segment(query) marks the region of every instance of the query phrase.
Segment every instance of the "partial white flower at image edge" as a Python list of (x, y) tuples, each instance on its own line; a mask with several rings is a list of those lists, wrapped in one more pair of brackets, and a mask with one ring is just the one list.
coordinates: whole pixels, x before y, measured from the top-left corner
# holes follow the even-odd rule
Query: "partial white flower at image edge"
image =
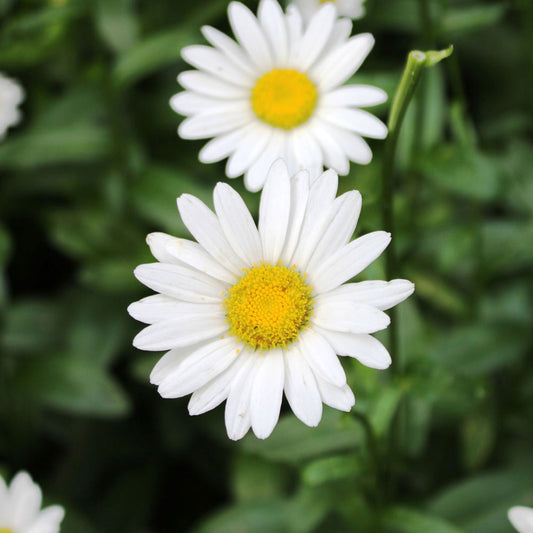
[(510, 521), (516, 530), (520, 533), (533, 533), (533, 509), (528, 507), (522, 506), (516, 506), (509, 509), (508, 513), (508, 517)]
[(64, 510), (61, 506), (55, 505), (47, 507), (41, 510), (42, 500), (42, 494), (39, 487), (26, 472), (19, 472), (13, 479), (8, 487), (0, 476), (0, 533), (58, 533), (64, 516)]
[(227, 158), (226, 173), (230, 179), (244, 174), (245, 185), (250, 192), (262, 189), (270, 165), (280, 157), (286, 159), (291, 175), (301, 169), (308, 169), (314, 178), (327, 166), (341, 175), (349, 174), (350, 161), (366, 165), (372, 158), (371, 149), (362, 137), (382, 139), (387, 135), (387, 127), (371, 113), (358, 108), (382, 104), (388, 97), (382, 89), (367, 85), (342, 85), (357, 71), (373, 47), (374, 39), (368, 32), (351, 37), (352, 23), (347, 19), (338, 19), (334, 3), (326, 2), (305, 26), (297, 6), (290, 5), (285, 14), (276, 0), (260, 0), (257, 17), (240, 2), (230, 2), (228, 9), (229, 21), (237, 42), (213, 27), (203, 26), (202, 33), (212, 46), (196, 45), (182, 48), (182, 58), (196, 69), (179, 73), (178, 81), (186, 90), (173, 96), (170, 103), (173, 110), (187, 117), (178, 127), (178, 134), (185, 139), (211, 139), (200, 151), (199, 158), (202, 163), (213, 163)]
[(390, 242), (390, 233), (376, 231), (351, 241), (361, 209), (361, 196), (358, 191), (346, 192), (337, 198), (338, 176), (332, 169), (324, 172), (311, 185), (308, 171), (301, 171), (291, 178), (283, 161), (278, 159), (271, 168), (261, 196), (258, 228), (240, 195), (225, 183), (218, 183), (214, 190), (215, 214), (196, 197), (186, 194), (178, 197), (178, 207), (182, 220), (197, 242), (158, 233), (148, 235), (147, 241), (157, 262), (138, 266), (134, 274), (144, 284), (158, 293), (131, 304), (128, 309), (131, 316), (149, 325), (134, 338), (134, 345), (139, 349), (157, 351), (169, 350), (154, 367), (150, 379), (163, 398), (177, 398), (192, 394), (189, 404), (190, 415), (199, 415), (216, 407), (226, 400), (225, 419), (228, 436), (235, 440), (242, 438), (251, 427), (258, 438), (268, 438), (278, 421), (283, 392), (296, 416), (308, 426), (317, 426), (322, 416), (322, 404), (349, 412), (355, 401), (343, 368), (337, 355), (354, 357), (368, 367), (385, 370), (392, 362), (386, 348), (370, 334), (387, 328), (391, 319), (383, 312), (411, 295), (415, 286), (408, 280), (347, 282), (363, 270), (380, 255)]
[(294, 4), (300, 11), (305, 21), (308, 22), (324, 3), (329, 2), (334, 3), (337, 9), (339, 16), (354, 19), (360, 19), (365, 15), (364, 0), (294, 0)]
[(0, 73), (0, 141), (3, 139), (8, 128), (19, 123), (21, 116), (20, 110), (18, 108), (19, 104), (24, 100), (24, 92), (20, 85), (15, 81), (7, 77)]

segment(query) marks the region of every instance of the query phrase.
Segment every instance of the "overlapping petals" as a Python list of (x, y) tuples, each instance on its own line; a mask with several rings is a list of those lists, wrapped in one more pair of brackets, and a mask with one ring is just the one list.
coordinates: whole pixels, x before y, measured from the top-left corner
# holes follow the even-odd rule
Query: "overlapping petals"
[[(355, 190), (336, 197), (338, 180), (336, 173), (329, 169), (312, 182), (306, 170), (291, 177), (283, 161), (278, 160), (271, 167), (262, 193), (257, 228), (241, 197), (228, 185), (220, 183), (214, 189), (214, 212), (194, 196), (184, 195), (177, 200), (183, 221), (198, 243), (158, 233), (149, 235), (147, 240), (157, 263), (139, 266), (134, 273), (140, 281), (159, 293), (131, 304), (129, 310), (131, 316), (149, 325), (134, 338), (134, 346), (146, 350), (169, 350), (152, 370), (151, 381), (166, 399), (192, 394), (188, 410), (194, 415), (203, 413), (226, 401), (225, 420), (229, 438), (240, 439), (251, 427), (258, 438), (266, 438), (276, 426), (284, 393), (294, 413), (307, 425), (317, 426), (322, 414), (322, 403), (348, 412), (355, 401), (338, 356), (352, 356), (368, 367), (384, 369), (392, 363), (388, 351), (371, 334), (387, 327), (391, 319), (383, 312), (407, 298), (415, 288), (408, 280), (348, 282), (380, 255), (391, 240), (387, 232), (375, 232), (350, 241), (361, 210), (361, 195)], [(285, 265), (293, 265), (312, 287), (313, 310), (309, 322), (288, 346), (264, 350), (253, 349), (231, 333), (222, 302), (242, 274), (242, 269), (265, 263)]]
[[(386, 94), (380, 88), (364, 85), (350, 85), (341, 87), (358, 69), (373, 47), (374, 38), (366, 33), (350, 37), (352, 23), (346, 19), (338, 19), (335, 5), (330, 2), (323, 4), (304, 26), (300, 10), (292, 4), (285, 14), (276, 0), (260, 0), (257, 17), (240, 2), (231, 2), (228, 9), (229, 20), (236, 41), (208, 25), (201, 30), (211, 46), (195, 45), (182, 49), (182, 58), (198, 70), (182, 71), (177, 80), (186, 90), (173, 96), (170, 103), (175, 111), (187, 117), (179, 126), (178, 134), (185, 139), (212, 139), (199, 151), (200, 162), (211, 163), (227, 159), (226, 173), (231, 179), (244, 174), (245, 184), (250, 191), (258, 191), (263, 187), (268, 169), (278, 157), (286, 159), (291, 175), (302, 169), (309, 169), (313, 180), (326, 165), (341, 175), (348, 174), (350, 161), (362, 164), (370, 163), (373, 154), (362, 136), (381, 140), (388, 133), (385, 125), (371, 114), (358, 108), (379, 104), (386, 100)], [(300, 125), (287, 129), (271, 126), (256, 115), (251, 102), (252, 91), (258, 79), (274, 69), (293, 69), (306, 75), (318, 92), (318, 100), (309, 119)]]

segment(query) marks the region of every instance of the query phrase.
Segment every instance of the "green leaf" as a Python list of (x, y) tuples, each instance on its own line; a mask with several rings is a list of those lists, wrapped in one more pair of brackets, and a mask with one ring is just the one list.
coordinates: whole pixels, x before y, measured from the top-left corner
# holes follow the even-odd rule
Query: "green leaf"
[(235, 500), (241, 504), (264, 502), (282, 497), (285, 479), (283, 468), (279, 465), (270, 463), (259, 458), (246, 455), (238, 456), (234, 466), (233, 483), (233, 491)]
[(62, 318), (60, 306), (56, 302), (33, 299), (18, 301), (7, 310), (1, 338), (1, 344), (4, 350), (8, 350), (12, 352), (31, 353), (38, 355), (45, 351), (58, 346), (61, 336), (61, 326)]
[(260, 531), (262, 533), (279, 533), (285, 530), (285, 516), (287, 504), (283, 499), (262, 504), (256, 504), (242, 505), (231, 507), (218, 513), (197, 528), (192, 531), (195, 533), (255, 533)]
[(432, 305), (452, 315), (459, 316), (466, 316), (469, 310), (468, 306), (468, 302), (463, 293), (436, 275), (423, 272), (411, 272), (409, 278), (415, 283), (417, 296), (428, 301)]
[(484, 247), (484, 260), (491, 273), (517, 272), (527, 266), (533, 264), (533, 247), (526, 244), (527, 243), (533, 242), (533, 223), (529, 220), (511, 219), (507, 218), (502, 220), (490, 220), (485, 222), (482, 229), (483, 241), (488, 244)]
[(72, 354), (60, 354), (42, 358), (38, 360), (34, 359), (20, 369), (16, 379), (18, 390), (44, 405), (70, 414), (103, 417), (121, 417), (127, 415), (130, 409), (129, 400), (123, 391), (113, 379), (96, 362), (85, 359)]
[(250, 435), (245, 438), (242, 443), (243, 449), (248, 452), (273, 461), (296, 463), (322, 455), (339, 451), (358, 448), (364, 440), (364, 433), (359, 424), (335, 410), (325, 407), (322, 420), (316, 428), (310, 428), (306, 426), (293, 415), (288, 415), (282, 418), (271, 436), (265, 440), (260, 440)]
[(524, 467), (483, 474), (469, 479), (463, 480), (445, 490), (431, 502), (429, 508), (433, 512), (457, 523), (469, 533), (474, 533), (482, 531), (488, 533), (498, 533), (502, 531), (508, 531), (510, 527), (506, 515), (508, 508), (520, 502), (530, 500), (525, 496), (531, 491), (531, 478), (533, 473), (529, 465), (528, 469)]
[(212, 192), (211, 188), (203, 187), (201, 183), (190, 177), (185, 173), (164, 167), (151, 167), (147, 172), (143, 174), (130, 190), (132, 200), (137, 210), (150, 221), (174, 234), (187, 232), (178, 212), (176, 201), (177, 197), (184, 193), (192, 194), (210, 205)]
[(394, 507), (385, 511), (383, 518), (383, 523), (388, 533), (460, 533), (462, 530), (440, 518), (417, 510), (401, 507)]
[(102, 38), (113, 51), (118, 53), (123, 52), (129, 49), (137, 42), (139, 30), (137, 20), (134, 13), (132, 0), (97, 0), (95, 4), (97, 28)]
[(378, 438), (384, 437), (389, 431), (391, 424), (400, 402), (405, 392), (405, 388), (397, 385), (391, 384), (380, 393), (376, 401), (371, 408), (370, 422)]
[(302, 478), (305, 483), (311, 486), (316, 486), (325, 483), (337, 480), (356, 477), (361, 471), (361, 465), (359, 459), (353, 455), (346, 455), (334, 456), (316, 460), (307, 465), (302, 472)]
[(449, 36), (454, 36), (478, 30), (495, 24), (502, 19), (507, 9), (507, 5), (497, 4), (483, 4), (481, 5), (464, 6), (448, 8), (445, 13), (440, 22), (439, 33), (445, 38)]
[(485, 412), (474, 412), (463, 421), (461, 435), (461, 441), (462, 457), (463, 463), (467, 469), (472, 470), (480, 467), (485, 463), (493, 449), (496, 437), (496, 422), (492, 413), (484, 411)]
[(421, 155), (415, 163), (418, 170), (429, 180), (438, 187), (451, 192), (474, 199), (487, 200), (494, 198), (498, 190), (498, 177), (493, 164), (489, 158), (480, 152), (464, 150), (454, 145), (440, 146), (431, 152)]
[(435, 342), (432, 351), (432, 356), (444, 366), (452, 370), (455, 374), (471, 376), (481, 376), (491, 371), (511, 365), (524, 354), (528, 346), (528, 340), (524, 336), (522, 331), (513, 327), (505, 326), (487, 328), (485, 324), (475, 324), (475, 325), (458, 328), (444, 334), (439, 341)]
[(199, 41), (198, 29), (194, 28), (185, 28), (181, 27), (161, 32), (142, 41), (120, 57), (115, 66), (113, 76), (116, 84), (121, 87), (131, 84), (169, 64), (180, 62), (179, 49), (185, 46)]
[(101, 126), (90, 124), (75, 124), (67, 128), (35, 131), (19, 136), (13, 140), (0, 146), (0, 168), (17, 169), (29, 169), (43, 165), (73, 163), (81, 163), (98, 160), (107, 157), (111, 143), (108, 132)]

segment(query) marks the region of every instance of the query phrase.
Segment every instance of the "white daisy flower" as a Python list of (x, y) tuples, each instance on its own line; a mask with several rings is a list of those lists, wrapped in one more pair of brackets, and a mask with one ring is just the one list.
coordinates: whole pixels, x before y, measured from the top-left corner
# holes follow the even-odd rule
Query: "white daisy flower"
[(0, 140), (2, 140), (5, 135), (7, 129), (11, 126), (16, 125), (20, 121), (21, 115), (18, 105), (24, 100), (24, 92), (20, 85), (16, 82), (0, 73)]
[(329, 2), (334, 3), (337, 9), (339, 16), (346, 17), (353, 19), (361, 19), (365, 14), (364, 0), (293, 0), (295, 5), (300, 11), (305, 21), (308, 22), (317, 11), (318, 11), (322, 4)]
[(520, 533), (533, 533), (533, 509), (528, 507), (522, 506), (515, 506), (510, 508), (508, 512), (508, 517), (510, 521), (516, 530)]
[(42, 496), (39, 486), (33, 482), (31, 477), (25, 472), (19, 472), (13, 479), (9, 488), (0, 476), (0, 533), (57, 533), (60, 528), (60, 524), (64, 516), (64, 509), (60, 506), (54, 505), (41, 510)]
[(350, 37), (352, 23), (347, 19), (338, 20), (335, 7), (331, 2), (324, 4), (305, 28), (299, 10), (291, 5), (285, 15), (276, 0), (260, 0), (257, 18), (240, 2), (230, 2), (228, 9), (229, 20), (238, 43), (214, 28), (206, 26), (201, 29), (212, 46), (187, 46), (182, 51), (183, 58), (198, 70), (182, 71), (177, 80), (186, 90), (173, 96), (170, 103), (175, 111), (188, 117), (179, 125), (178, 134), (185, 139), (212, 139), (200, 151), (199, 158), (204, 164), (228, 159), (225, 173), (232, 179), (245, 173), (245, 185), (251, 191), (261, 190), (271, 165), (279, 156), (286, 160), (291, 174), (303, 168), (310, 170), (313, 178), (321, 172), (324, 165), (345, 176), (349, 170), (349, 161), (365, 164), (371, 162), (372, 152), (362, 136), (383, 139), (388, 129), (378, 118), (358, 108), (378, 104), (386, 101), (386, 93), (380, 89), (366, 85), (340, 86), (356, 72), (374, 45), (374, 37), (367, 33)]
[(218, 183), (214, 190), (215, 214), (196, 197), (186, 194), (178, 198), (178, 208), (183, 221), (197, 242), (158, 233), (151, 233), (146, 240), (158, 262), (137, 267), (135, 274), (140, 281), (160, 294), (148, 297), (130, 305), (128, 311), (132, 317), (149, 325), (136, 336), (133, 343), (137, 348), (154, 351), (169, 350), (154, 367), (150, 379), (163, 398), (178, 398), (192, 393), (188, 408), (191, 415), (198, 415), (214, 408), (226, 399), (225, 420), (229, 438), (241, 439), (251, 427), (258, 438), (267, 438), (277, 424), (283, 392), (296, 416), (309, 426), (317, 426), (322, 416), (322, 403), (348, 412), (354, 404), (354, 396), (346, 381), (345, 373), (337, 355), (354, 357), (368, 367), (386, 369), (392, 361), (384, 346), (370, 334), (387, 327), (390, 319), (383, 311), (402, 301), (414, 291), (413, 284), (405, 280), (346, 283), (378, 257), (390, 241), (390, 233), (376, 231), (350, 242), (361, 209), (361, 195), (355, 190), (336, 197), (338, 179), (335, 171), (327, 170), (311, 184), (308, 171), (300, 171), (290, 180), (284, 161), (274, 163), (269, 173), (261, 196), (258, 228), (240, 196), (228, 184)]

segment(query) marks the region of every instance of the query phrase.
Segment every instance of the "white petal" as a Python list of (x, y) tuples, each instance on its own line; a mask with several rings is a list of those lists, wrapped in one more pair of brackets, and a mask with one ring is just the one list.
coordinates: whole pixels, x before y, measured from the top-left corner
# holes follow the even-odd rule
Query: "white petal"
[(289, 263), (299, 239), (303, 222), (305, 216), (310, 188), (310, 181), (308, 171), (302, 170), (295, 175), (291, 180), (291, 189), (290, 196), (291, 202), (289, 223), (288, 224), (287, 235), (281, 258), (284, 263)]
[(191, 117), (186, 118), (180, 125), (178, 129), (178, 133), (182, 138), (191, 140), (202, 139), (226, 133), (234, 129), (240, 128), (250, 123), (253, 119), (253, 117), (247, 102), (232, 102), (223, 107), (219, 107), (207, 110)]
[(258, 9), (258, 19), (270, 46), (276, 66), (280, 68), (286, 67), (288, 59), (289, 49), (289, 41), (283, 12), (279, 4), (273, 0), (261, 0)]
[(407, 280), (397, 279), (389, 282), (377, 280), (366, 281), (355, 283), (350, 283), (342, 285), (331, 291), (322, 295), (321, 298), (341, 296), (348, 298), (355, 302), (368, 304), (381, 310), (387, 310), (403, 301), (413, 293), (415, 287), (413, 283)]
[(245, 6), (239, 2), (230, 2), (228, 9), (228, 15), (230, 24), (234, 33), (242, 47), (247, 51), (248, 55), (257, 66), (262, 69), (268, 69), (272, 67), (272, 58), (268, 44), (261, 27), (252, 12)]
[(359, 334), (374, 333), (386, 328), (390, 322), (390, 318), (384, 312), (365, 304), (357, 304), (341, 298), (330, 298), (326, 300), (322, 300), (320, 296), (316, 298), (314, 308), (314, 315), (311, 320), (312, 323), (324, 329)]
[(246, 172), (244, 182), (247, 189), (251, 192), (258, 192), (263, 186), (269, 170), (273, 162), (284, 155), (284, 144), (286, 135), (273, 130), (273, 134), (263, 152), (260, 156)]
[(201, 315), (195, 314), (188, 315), (184, 314), (177, 317), (156, 323), (145, 328), (134, 338), (133, 344), (136, 348), (149, 351), (160, 351), (187, 346), (225, 333), (228, 329), (228, 325), (225, 319), (225, 314), (221, 311), (217, 313)]
[(264, 439), (268, 437), (272, 432), (279, 418), (280, 409), (283, 395), (284, 377), (284, 366), (283, 355), (281, 349), (275, 349), (269, 351), (259, 358), (250, 399), (251, 423), (253, 431), (257, 438)]
[(165, 377), (158, 387), (159, 394), (164, 398), (176, 398), (184, 396), (203, 386), (216, 377), (232, 364), (242, 350), (243, 346), (235, 341), (231, 336), (215, 341), (200, 348), (190, 355), (170, 374)]
[(214, 205), (223, 231), (228, 241), (238, 256), (240, 257), (250, 266), (262, 259), (262, 254), (260, 238), (253, 219), (246, 205), (240, 195), (231, 187), (224, 183), (218, 183), (214, 190)]
[(358, 334), (320, 329), (320, 332), (331, 345), (336, 353), (341, 356), (349, 356), (355, 358), (368, 367), (376, 369), (384, 369), (389, 367), (391, 363), (391, 358), (387, 350), (380, 341), (369, 335), (365, 334)]
[(178, 198), (177, 202), (180, 215), (187, 228), (198, 242), (212, 257), (223, 265), (226, 269), (235, 274), (245, 265), (238, 257), (228, 243), (224, 235), (217, 216), (200, 200), (192, 195), (184, 194)]
[(321, 398), (314, 375), (296, 343), (284, 351), (285, 373), (285, 394), (291, 408), (296, 416), (307, 425), (311, 427), (317, 426), (322, 416), (322, 403)]
[(9, 491), (10, 511), (11, 518), (16, 528), (25, 529), (38, 513), (41, 505), (42, 497), (41, 491), (38, 485), (34, 483), (29, 475), (25, 472), (20, 472), (15, 476), (10, 485)]
[(191, 416), (202, 414), (215, 408), (227, 398), (232, 384), (241, 368), (243, 362), (243, 358), (247, 356), (247, 351), (239, 355), (229, 367), (213, 379), (193, 393), (188, 404), (188, 411)]
[(515, 528), (519, 533), (533, 533), (533, 509), (527, 507), (521, 506), (515, 506), (510, 508), (508, 512), (508, 517), (510, 521)]
[(350, 239), (355, 229), (361, 209), (362, 201), (361, 194), (357, 191), (349, 191), (336, 199), (333, 205), (335, 213), (328, 225), (320, 240), (317, 244), (306, 269), (311, 272), (319, 268), (321, 264), (345, 245)]
[(296, 164), (296, 170), (300, 170), (307, 169), (313, 177), (319, 175), (323, 169), (323, 160), (321, 148), (311, 133), (312, 128), (306, 125), (292, 131), (288, 138), (288, 148), (293, 157)]
[(390, 243), (391, 237), (389, 233), (381, 231), (376, 231), (363, 236), (349, 243), (327, 259), (317, 270), (312, 272), (312, 283), (318, 293), (322, 293), (330, 290), (340, 285), (358, 274), (377, 258)]
[(199, 45), (186, 46), (181, 50), (181, 54), (184, 60), (193, 66), (217, 77), (227, 82), (251, 88), (253, 83), (253, 77), (246, 74), (241, 70), (229, 59), (224, 54), (217, 50), (207, 46)]
[(199, 153), (199, 160), (203, 163), (211, 163), (220, 161), (229, 156), (238, 149), (243, 140), (247, 138), (251, 130), (256, 125), (252, 124), (248, 124), (242, 127), (220, 135), (212, 139), (203, 146)]
[(229, 102), (226, 100), (216, 99), (212, 97), (191, 91), (183, 91), (172, 96), (170, 100), (170, 107), (177, 113), (187, 116), (203, 112), (208, 109), (219, 107)]
[(327, 381), (337, 386), (343, 386), (346, 382), (346, 376), (343, 368), (338, 358), (330, 344), (318, 333), (312, 329), (309, 329), (300, 334), (298, 341), (301, 352), (306, 361), (312, 370), (315, 376)]
[(387, 93), (381, 89), (368, 85), (349, 85), (340, 87), (323, 95), (321, 102), (325, 107), (343, 107), (347, 106), (364, 107), (377, 105), (387, 101)]
[(61, 506), (55, 505), (54, 506), (50, 506), (44, 509), (40, 512), (36, 521), (32, 523), (31, 527), (23, 533), (58, 533), (60, 528), (60, 524), (64, 517), (64, 510)]
[(158, 261), (166, 263), (183, 264), (179, 261), (175, 261), (177, 259), (167, 252), (166, 248), (166, 244), (176, 239), (175, 237), (159, 232), (154, 232), (147, 235), (146, 240), (152, 254)]
[(312, 69), (311, 74), (313, 79), (317, 80), (321, 92), (326, 92), (337, 86), (341, 85), (353, 75), (364, 61), (375, 43), (372, 34), (366, 33), (354, 36), (350, 40), (333, 50), (328, 54)]
[(287, 7), (286, 14), (286, 19), (289, 41), (289, 64), (295, 66), (295, 57), (299, 50), (299, 46), (303, 33), (303, 21), (299, 11), (292, 3)]
[(362, 137), (350, 131), (325, 123), (324, 126), (327, 126), (329, 132), (334, 138), (346, 155), (350, 160), (360, 164), (368, 164), (372, 159), (372, 153), (367, 143), (362, 138)]
[(234, 64), (244, 72), (251, 76), (256, 76), (256, 69), (245, 51), (232, 39), (222, 32), (210, 26), (202, 26), (202, 32), (206, 39), (215, 47), (219, 50)]
[(168, 254), (175, 260), (194, 268), (199, 271), (219, 280), (229, 283), (235, 282), (235, 276), (209, 254), (204, 249), (202, 246), (195, 242), (184, 239), (175, 238), (167, 242), (166, 247)]
[(290, 179), (285, 162), (280, 159), (275, 162), (269, 171), (267, 179), (263, 190), (261, 196), (259, 216), (259, 231), (262, 244), (264, 260), (269, 262), (274, 265), (278, 262), (285, 241), (289, 219), (291, 199), (290, 193), (291, 187)]
[(357, 133), (364, 136), (377, 139), (384, 139), (387, 135), (387, 128), (385, 124), (373, 115), (365, 111), (359, 109), (343, 108), (321, 108), (318, 112), (318, 116), (323, 120), (337, 126)]
[(222, 297), (226, 287), (223, 283), (205, 274), (187, 267), (165, 263), (152, 263), (138, 266), (133, 273), (139, 281), (153, 290), (162, 294), (190, 302), (197, 303), (217, 303), (222, 301)]
[(322, 127), (323, 121), (315, 119), (312, 128), (310, 128), (310, 132), (313, 137), (320, 148), (322, 154), (322, 158), (326, 167), (334, 170), (340, 175), (346, 175), (349, 171), (349, 161), (341, 146), (329, 132), (329, 128)]
[(355, 403), (355, 400), (353, 392), (347, 384), (341, 387), (337, 387), (318, 377), (317, 382), (318, 386), (323, 402), (330, 407), (347, 412), (349, 412)]
[(306, 29), (295, 55), (294, 59), (302, 71), (306, 71), (320, 55), (330, 36), (333, 29), (336, 18), (336, 10), (334, 6), (329, 3), (327, 3), (314, 15)]
[(259, 356), (255, 353), (248, 352), (242, 366), (232, 384), (227, 399), (225, 411), (225, 423), (229, 439), (240, 440), (246, 433), (251, 425), (250, 400), (251, 392), (253, 385)]
[(172, 349), (163, 355), (154, 366), (150, 374), (150, 384), (159, 385), (170, 373), (174, 372), (185, 359), (202, 346), (209, 344), (212, 340), (208, 340), (188, 346)]
[(161, 294), (157, 294), (142, 299), (129, 305), (127, 309), (130, 316), (139, 321), (148, 324), (152, 324), (159, 321), (166, 320), (184, 313), (189, 314), (217, 313), (221, 308), (221, 304), (203, 304), (184, 302), (175, 299)]
[(233, 178), (241, 175), (249, 169), (258, 159), (264, 151), (265, 147), (268, 145), (273, 134), (272, 128), (266, 126), (254, 120), (247, 128), (247, 134), (238, 145), (229, 159), (226, 166), (226, 173), (229, 178)]
[(299, 241), (291, 261), (296, 264), (299, 268), (304, 269), (324, 231), (334, 215), (332, 207), (338, 187), (338, 176), (334, 171), (328, 170), (321, 175), (311, 186), (306, 209), (305, 217), (303, 222)]
[[(320, 55), (315, 62), (315, 65), (322, 61), (322, 59), (328, 55), (347, 41), (351, 34), (353, 25), (351, 20), (343, 18), (345, 19), (337, 19), (330, 36)], [(340, 7), (336, 4), (337, 10)]]
[(186, 89), (205, 95), (219, 99), (234, 100), (239, 100), (243, 101), (248, 99), (250, 88), (248, 83), (244, 86), (235, 85), (235, 80), (228, 82), (222, 80), (214, 75), (204, 72), (195, 70), (181, 72), (178, 76), (178, 82)]

